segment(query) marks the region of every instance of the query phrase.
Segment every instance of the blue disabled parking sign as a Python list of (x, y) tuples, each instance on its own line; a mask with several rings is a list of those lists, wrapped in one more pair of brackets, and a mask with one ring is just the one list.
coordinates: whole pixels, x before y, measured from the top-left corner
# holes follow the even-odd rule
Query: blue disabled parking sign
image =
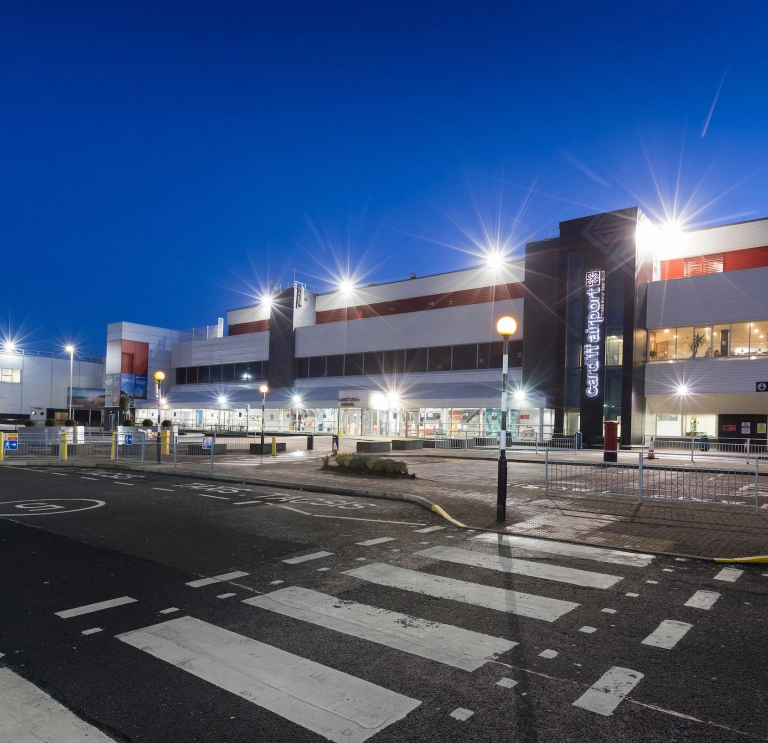
[(125, 434), (124, 437), (124, 441), (125, 445), (132, 445), (132, 434)]

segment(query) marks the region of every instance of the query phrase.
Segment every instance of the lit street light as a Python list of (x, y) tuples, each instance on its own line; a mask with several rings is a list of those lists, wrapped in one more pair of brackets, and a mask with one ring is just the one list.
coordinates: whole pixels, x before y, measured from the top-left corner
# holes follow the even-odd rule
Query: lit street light
[(506, 446), (507, 432), (507, 387), (508, 365), (508, 353), (509, 337), (515, 333), (517, 325), (512, 317), (504, 316), (497, 323), (497, 330), (503, 339), (502, 388), (501, 415), (500, 445), (498, 465), (497, 504), (497, 522), (504, 522), (506, 518), (507, 472)]
[(73, 345), (67, 345), (64, 350), (69, 353), (70, 357), (70, 378), (69, 395), (69, 399), (68, 410), (69, 408), (68, 418), (72, 421), (73, 412), (72, 400), (73, 372), (73, 357), (75, 349)]
[(163, 371), (159, 370), (154, 373), (154, 378), (156, 382), (157, 410), (157, 453), (156, 457), (159, 464), (161, 461), (161, 409), (162, 405), (161, 394), (161, 382), (165, 379), (165, 375)]
[(265, 409), (265, 402), (266, 394), (268, 391), (268, 387), (266, 384), (262, 384), (259, 389), (263, 396), (262, 401), (262, 408), (261, 431), (261, 444), (260, 453), (263, 454), (264, 452), (264, 431)]

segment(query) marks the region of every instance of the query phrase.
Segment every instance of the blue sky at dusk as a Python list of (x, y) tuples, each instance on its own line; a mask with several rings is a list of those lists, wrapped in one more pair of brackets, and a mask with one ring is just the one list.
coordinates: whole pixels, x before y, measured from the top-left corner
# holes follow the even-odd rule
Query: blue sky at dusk
[(695, 227), (768, 216), (768, 63), (765, 53), (766, 3), (606, 3), (530, 4), (481, 2), (449, 3), (69, 2), (5, 1), (0, 12), (0, 57), (3, 81), (0, 151), (1, 326), (23, 336), (26, 347), (52, 350), (72, 338), (86, 354), (104, 353), (107, 322), (126, 320), (176, 328), (215, 323), (225, 309), (247, 305), (272, 276), (283, 285), (296, 277), (327, 290), (332, 275), (351, 268), (365, 284), (476, 266), (478, 246), (499, 233), (510, 249), (564, 219), (638, 204), (657, 222), (676, 210)]

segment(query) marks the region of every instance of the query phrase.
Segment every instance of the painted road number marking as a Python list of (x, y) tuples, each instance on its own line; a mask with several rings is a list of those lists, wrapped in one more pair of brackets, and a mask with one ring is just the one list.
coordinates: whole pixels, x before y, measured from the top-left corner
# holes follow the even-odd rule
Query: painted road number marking
[(300, 587), (288, 587), (262, 596), (246, 599), (244, 603), (317, 625), (469, 671), (473, 671), (504, 652), (514, 647), (519, 643), (449, 625), (421, 619), (385, 609), (345, 600)]
[(573, 705), (604, 716), (610, 716), (623, 699), (627, 696), (642, 679), (644, 674), (629, 669), (618, 667), (612, 667), (591, 687), (581, 697), (575, 701)]
[(20, 500), (0, 503), (0, 516), (33, 516), (71, 513), (93, 509), (106, 505), (102, 500), (73, 498), (71, 499), (54, 499)]
[(121, 641), (243, 698), (336, 743), (361, 743), (414, 710), (421, 702), (271, 646), (191, 617), (184, 617), (117, 636)]

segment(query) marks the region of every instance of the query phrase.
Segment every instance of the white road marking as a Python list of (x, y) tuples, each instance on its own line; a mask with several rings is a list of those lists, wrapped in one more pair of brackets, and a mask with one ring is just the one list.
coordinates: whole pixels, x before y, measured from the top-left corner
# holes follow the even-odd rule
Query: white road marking
[(559, 555), (637, 567), (647, 567), (654, 559), (654, 555), (621, 551), (583, 545), (577, 545), (532, 538), (492, 533), (485, 533), (472, 538), (479, 541)]
[(742, 575), (744, 571), (739, 569), (733, 568), (727, 567), (729, 568), (723, 568), (713, 579), (723, 581), (730, 582), (734, 582)]
[(282, 580), (276, 580), (270, 582), (270, 585), (277, 585), (282, 584), (285, 582)]
[(321, 568), (317, 569), (318, 572), (321, 572), (330, 571), (330, 568), (326, 567)]
[(289, 510), (305, 515), (309, 516), (313, 515), (311, 513), (294, 508), (285, 505), (277, 504), (270, 503), (269, 505), (276, 505), (276, 506), (284, 509)]
[(410, 525), (422, 526), (423, 524), (416, 522), (405, 522), (376, 519), (371, 519), (356, 517), (350, 517), (327, 514), (310, 514), (314, 517), (323, 518), (351, 520), (391, 524)]
[(176, 492), (172, 489), (162, 488), (156, 487), (151, 488), (154, 490), (156, 490), (168, 492)]
[(695, 593), (683, 606), (707, 610), (711, 609), (715, 602), (720, 598), (721, 594), (714, 592), (704, 591), (700, 590)]
[(219, 581), (228, 581), (247, 576), (249, 573), (242, 571), (235, 571), (231, 572), (214, 576), (215, 579)]
[(234, 505), (258, 504), (263, 504), (263, 502), (258, 500), (254, 500), (250, 501), (244, 501), (236, 502)]
[(235, 593), (223, 593), (225, 594), (217, 595), (217, 598), (222, 599), (224, 599), (232, 597), (236, 595)]
[(50, 473), (57, 476), (68, 476), (64, 473), (60, 473), (54, 472), (55, 473)]
[(413, 555), (489, 569), (507, 573), (511, 573), (586, 587), (602, 589), (610, 588), (624, 578), (617, 576), (591, 572), (577, 569), (518, 559), (454, 548), (439, 546), (416, 552)]
[(468, 719), (475, 713), (473, 711), (465, 708), (458, 708), (449, 714), (451, 717), (460, 721), (464, 721)]
[(90, 477), (81, 476), (80, 479), (92, 480), (93, 481), (98, 481), (98, 478), (94, 478)]
[(197, 588), (213, 584), (219, 582), (216, 578), (204, 578), (185, 583), (186, 585), (194, 588)]
[(359, 546), (370, 546), (384, 543), (396, 540), (395, 538), (383, 537), (381, 538), (372, 539), (358, 543), (355, 543)]
[(138, 600), (127, 596), (113, 599), (58, 612), (54, 614), (65, 619), (111, 608), (135, 602)]
[(658, 581), (651, 580), (647, 580), (646, 583), (648, 584), (657, 585), (658, 583)]
[(611, 614), (615, 614), (617, 610), (609, 608), (604, 608), (600, 610), (602, 611), (600, 612)]
[(578, 607), (580, 604), (447, 578), (375, 562), (343, 573), (376, 584), (465, 603), (473, 605), (551, 622)]
[(0, 668), (0, 740), (22, 743), (64, 742), (69, 743), (114, 743), (113, 739), (105, 735), (99, 730), (83, 721), (41, 690), (7, 668)]
[(263, 596), (246, 599), (244, 603), (317, 625), (468, 671), (473, 671), (499, 655), (515, 647), (518, 643), (449, 625), (421, 619), (385, 609), (340, 599), (326, 594), (299, 587), (291, 587), (272, 592)]
[(662, 569), (662, 572), (674, 572), (674, 570), (672, 569)]
[(552, 659), (558, 656), (558, 652), (550, 649), (548, 649), (538, 654), (541, 658), (542, 657), (546, 659)]
[(629, 592), (625, 594), (625, 596), (630, 597), (638, 597), (639, 595), (640, 594), (636, 593)]
[(121, 641), (237, 695), (336, 743), (361, 743), (420, 706), (421, 702), (271, 646), (190, 617), (183, 617), (157, 625), (119, 635)]
[(179, 611), (179, 609), (175, 607), (171, 607), (160, 611), (159, 613), (164, 614), (168, 614), (173, 613)]
[(82, 631), (81, 634), (85, 635), (89, 635), (97, 633), (102, 631), (102, 628), (97, 627)]
[(223, 496), (217, 496), (208, 494), (200, 493), (195, 493), (195, 494), (200, 496), (209, 498), (226, 500), (230, 500), (231, 499)]
[(445, 529), (447, 527), (443, 526), (431, 526), (433, 527), (429, 527), (421, 529), (415, 530), (414, 533), (428, 533), (436, 531)]
[(579, 631), (583, 633), (590, 634), (594, 633), (598, 630), (594, 627), (588, 626), (582, 626)]
[(312, 560), (319, 559), (332, 555), (333, 553), (325, 551), (321, 551), (319, 552), (313, 553), (306, 555), (283, 560), (284, 563), (291, 564), (297, 564), (308, 561)]
[(575, 701), (573, 705), (604, 716), (611, 716), (616, 708), (621, 702), (634, 688), (645, 675), (629, 669), (618, 667), (612, 667), (591, 687), (581, 697)]
[(125, 486), (132, 486), (135, 484), (131, 483), (127, 483), (118, 481), (113, 481), (113, 485), (114, 484)]
[(664, 649), (672, 649), (692, 627), (694, 625), (688, 623), (672, 620), (663, 620), (656, 630), (643, 640), (641, 644), (647, 645)]
[(518, 682), (514, 680), (504, 677), (499, 680), (496, 684), (505, 688), (512, 688), (518, 684)]

